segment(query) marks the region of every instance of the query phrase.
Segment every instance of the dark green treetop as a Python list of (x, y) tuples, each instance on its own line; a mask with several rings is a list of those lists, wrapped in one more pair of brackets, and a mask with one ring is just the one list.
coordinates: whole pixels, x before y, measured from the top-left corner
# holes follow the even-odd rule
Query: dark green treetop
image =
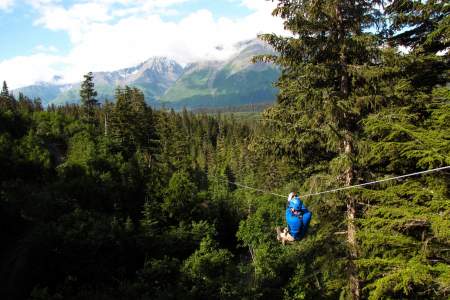
[(98, 105), (97, 97), (97, 93), (94, 87), (94, 77), (92, 71), (84, 75), (84, 80), (81, 85), (80, 96), (85, 118), (88, 123), (91, 124), (94, 122), (95, 114), (95, 110)]
[(7, 110), (14, 110), (16, 105), (16, 101), (12, 94), (10, 94), (6, 81), (3, 81), (3, 84), (2, 89), (0, 93), (0, 109)]
[(9, 97), (10, 93), (9, 95), (9, 91), (6, 81), (3, 81), (3, 84), (2, 89), (0, 95), (0, 96), (5, 97)]

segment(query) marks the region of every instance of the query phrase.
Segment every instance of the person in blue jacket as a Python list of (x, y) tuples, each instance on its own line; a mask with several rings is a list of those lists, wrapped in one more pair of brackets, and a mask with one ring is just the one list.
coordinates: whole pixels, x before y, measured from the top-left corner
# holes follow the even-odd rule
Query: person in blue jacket
[(305, 207), (303, 203), (298, 196), (294, 196), (288, 203), (286, 210), (286, 216), (287, 228), (285, 228), (283, 232), (279, 232), (279, 229), (277, 229), (277, 238), (284, 243), (287, 242), (291, 242), (301, 240), (305, 235), (307, 231), (312, 215), (312, 213)]

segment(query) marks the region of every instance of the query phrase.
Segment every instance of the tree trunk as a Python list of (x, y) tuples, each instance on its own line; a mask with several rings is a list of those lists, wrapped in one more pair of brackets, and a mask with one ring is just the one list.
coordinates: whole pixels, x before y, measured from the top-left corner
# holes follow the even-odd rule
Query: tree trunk
[[(348, 270), (350, 291), (351, 299), (356, 300), (360, 300), (360, 288), (357, 270), (357, 268), (354, 262), (358, 256), (357, 250), (356, 231), (355, 221), (356, 213), (356, 203), (355, 198), (349, 195), (347, 198), (347, 240), (349, 251), (349, 261)], [(340, 53), (340, 90), (342, 98), (348, 98), (350, 93), (349, 82), (349, 74), (347, 68), (347, 48), (345, 34), (344, 23), (341, 8), (338, 3), (336, 7), (336, 15), (338, 22), (337, 32), (338, 40), (341, 46)], [(351, 135), (347, 133), (343, 141), (344, 153), (349, 159), (353, 156), (353, 144)], [(345, 186), (349, 186), (353, 184), (354, 178), (354, 171), (351, 162), (344, 174)]]
[[(360, 287), (358, 275), (357, 268), (354, 262), (358, 256), (356, 234), (355, 218), (356, 216), (356, 201), (354, 197), (349, 195), (347, 198), (347, 241), (349, 249), (349, 264), (348, 268), (349, 276), (349, 283), (350, 287), (351, 299), (356, 300), (360, 299)], [(354, 176), (353, 167), (351, 166), (345, 171), (345, 185), (348, 186), (352, 185)], [(351, 156), (353, 152), (353, 147), (351, 139), (348, 136), (344, 142), (344, 152), (347, 156)]]
[(108, 115), (109, 114), (105, 113), (104, 125), (105, 133), (104, 131), (105, 136), (108, 136)]

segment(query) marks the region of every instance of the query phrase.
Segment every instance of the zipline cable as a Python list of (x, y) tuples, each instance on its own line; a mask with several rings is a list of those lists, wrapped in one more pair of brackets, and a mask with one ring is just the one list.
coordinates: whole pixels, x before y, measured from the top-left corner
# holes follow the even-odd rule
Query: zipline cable
[(450, 169), (450, 166), (445, 166), (447, 167), (442, 167), (428, 170), (424, 171), (407, 174), (388, 178), (374, 181), (355, 185), (351, 186), (334, 189), (321, 192), (313, 193), (300, 196), (303, 197), (303, 198), (318, 195), (329, 193), (332, 193), (344, 190), (352, 189), (353, 188), (357, 188), (365, 186), (372, 185), (383, 182), (409, 177), (440, 171), (447, 169)]
[[(324, 191), (320, 192), (307, 194), (303, 195), (299, 195), (299, 197), (304, 198), (319, 195), (330, 193), (334, 193), (340, 191), (367, 186), (389, 181), (396, 180), (403, 178), (415, 176), (450, 169), (450, 166), (446, 166), (444, 167), (436, 168), (428, 170), (417, 172), (407, 174), (378, 180), (364, 183), (355, 185), (338, 188)], [(276, 196), (286, 198), (286, 196), (267, 191), (260, 189), (252, 187), (236, 182), (229, 181), (218, 177), (213, 175), (209, 175), (216, 178), (222, 181), (244, 188), (249, 189)]]

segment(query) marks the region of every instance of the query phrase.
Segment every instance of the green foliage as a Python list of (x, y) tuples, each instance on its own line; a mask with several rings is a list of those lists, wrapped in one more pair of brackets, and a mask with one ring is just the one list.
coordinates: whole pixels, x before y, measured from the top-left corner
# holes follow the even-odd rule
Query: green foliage
[(391, 17), (392, 23), (389, 29), (393, 34), (391, 41), (399, 45), (411, 47), (415, 52), (427, 52), (435, 53), (449, 47), (450, 43), (448, 39), (449, 35), (448, 28), (450, 19), (448, 13), (448, 7), (444, 2), (434, 1), (427, 1), (421, 2), (406, 0), (401, 1), (396, 0), (388, 2), (386, 11)]
[(10, 94), (6, 81), (3, 81), (3, 84), (2, 89), (0, 93), (0, 110), (5, 111), (10, 110), (14, 110), (16, 107), (16, 101), (12, 94)]
[(80, 94), (81, 102), (84, 112), (87, 123), (93, 125), (94, 119), (95, 110), (98, 104), (96, 97), (97, 93), (94, 88), (94, 84), (93, 80), (94, 80), (93, 74), (94, 73), (90, 72), (84, 76), (84, 80), (81, 85)]
[(170, 218), (174, 218), (183, 220), (187, 219), (194, 214), (194, 210), (196, 206), (196, 197), (197, 189), (195, 185), (191, 182), (187, 173), (183, 172), (174, 173), (170, 180), (165, 194), (166, 194), (164, 201), (162, 205), (162, 208)]
[(128, 155), (130, 155), (138, 149), (145, 149), (149, 150), (157, 137), (154, 128), (152, 113), (151, 109), (148, 108), (145, 102), (143, 93), (137, 89), (127, 87), (124, 89), (116, 89), (116, 103), (114, 106), (111, 117), (111, 136), (118, 142)]
[[(273, 14), (283, 17), (285, 28), (295, 33), (294, 37), (262, 35), (280, 54), (261, 56), (257, 60), (272, 61), (283, 67), (281, 77), (277, 84), (280, 89), (277, 104), (264, 113), (268, 132), (254, 144), (257, 151), (263, 151), (300, 168), (294, 178), (303, 183), (303, 188), (312, 191), (330, 189), (357, 181), (364, 182), (389, 176), (449, 165), (449, 125), (444, 125), (448, 118), (448, 55), (435, 55), (447, 47), (446, 30), (448, 19), (443, 4), (431, 2), (393, 1), (388, 3), (384, 16), (372, 2), (326, 2), (314, 3), (291, 1), (280, 1)], [(429, 265), (447, 261), (442, 251), (448, 246), (448, 230), (435, 230), (440, 226), (447, 229), (448, 176), (445, 172), (440, 175), (429, 175), (422, 180), (412, 178), (401, 184), (383, 184), (372, 189), (345, 195), (330, 196), (313, 203), (321, 229), (314, 234), (325, 237), (326, 244), (333, 245), (336, 238), (331, 230), (341, 227), (343, 222), (350, 224), (347, 228), (350, 257), (359, 257), (358, 261), (384, 259), (395, 271), (388, 274), (386, 269), (378, 269), (376, 263), (358, 265), (364, 297), (379, 298), (399, 298), (417, 295), (424, 297), (443, 297), (449, 292), (437, 283)], [(296, 294), (293, 282), (287, 293), (288, 297), (306, 298), (309, 294), (298, 281)], [(378, 44), (412, 46), (412, 53), (400, 55), (395, 48), (378, 46)], [(354, 210), (356, 214), (345, 217), (344, 196), (348, 209)], [(357, 243), (352, 241), (350, 233), (357, 230)], [(364, 29), (381, 25), (378, 32)], [(351, 219), (357, 217), (356, 227), (351, 226)], [(420, 265), (417, 277), (411, 276)], [(331, 261), (336, 252), (324, 260)], [(341, 294), (357, 298), (346, 291)], [(332, 276), (325, 283), (334, 281)]]
[(196, 251), (185, 261), (181, 270), (183, 274), (191, 287), (189, 293), (193, 299), (213, 297), (217, 299), (230, 299), (239, 295), (239, 291), (236, 289), (235, 280), (233, 277), (233, 255), (227, 249), (218, 249), (217, 244), (210, 236), (206, 236), (200, 243), (200, 248)]
[[(0, 218), (2, 245), (0, 252), (0, 299), (341, 299), (357, 298), (372, 299), (446, 299), (449, 295), (450, 277), (449, 258), (450, 238), (450, 180), (448, 170), (385, 182), (363, 188), (309, 197), (301, 195), (450, 165), (450, 93), (448, 87), (448, 54), (441, 51), (448, 46), (446, 37), (448, 18), (445, 5), (439, 2), (390, 1), (382, 13), (373, 1), (309, 2), (280, 0), (274, 14), (282, 17), (293, 37), (263, 36), (280, 54), (258, 58), (275, 62), (281, 67), (282, 75), (277, 85), (280, 91), (277, 103), (264, 112), (262, 121), (257, 115), (209, 114), (155, 110), (147, 106), (142, 92), (135, 88), (117, 89), (115, 102), (100, 107), (69, 105), (42, 110), (40, 102), (20, 95), (17, 101), (9, 92), (5, 82), (0, 98)], [(275, 226), (284, 226), (286, 198), (260, 192), (267, 191), (285, 195), (296, 189), (313, 216), (307, 235), (301, 241), (284, 246), (276, 240)], [(215, 83), (228, 93), (245, 90), (245, 77), (264, 65), (249, 66), (244, 63), (251, 50), (216, 74)], [(187, 81), (195, 86), (209, 86), (208, 74), (201, 72)], [(87, 101), (95, 101), (92, 79), (88, 75), (84, 89)], [(399, 53), (397, 45), (411, 46), (410, 53)], [(86, 123), (86, 107), (90, 120)]]

